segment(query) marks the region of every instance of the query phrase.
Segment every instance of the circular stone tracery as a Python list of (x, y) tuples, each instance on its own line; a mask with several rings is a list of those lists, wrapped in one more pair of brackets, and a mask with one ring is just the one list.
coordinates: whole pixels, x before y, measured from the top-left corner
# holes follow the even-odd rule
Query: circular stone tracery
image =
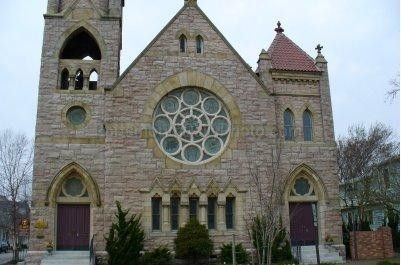
[(183, 88), (172, 91), (159, 102), (154, 112), (153, 126), (156, 139), (161, 149), (170, 157), (178, 161), (191, 164), (198, 164), (207, 162), (219, 155), (227, 144), (231, 129), (231, 125), (229, 115), (227, 110), (221, 101), (211, 93), (201, 89), (191, 87), (189, 88)]

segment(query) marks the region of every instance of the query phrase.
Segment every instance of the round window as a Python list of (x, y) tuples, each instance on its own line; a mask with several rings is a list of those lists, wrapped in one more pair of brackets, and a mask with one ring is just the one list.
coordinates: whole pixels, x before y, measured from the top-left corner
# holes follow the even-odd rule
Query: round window
[(66, 195), (74, 197), (79, 197), (83, 195), (85, 191), (85, 187), (80, 179), (76, 177), (71, 177), (66, 180), (63, 185), (63, 191)]
[(219, 155), (227, 144), (231, 130), (231, 124), (229, 115), (227, 110), (221, 101), (214, 95), (204, 90), (190, 87), (178, 89), (171, 92), (161, 99), (154, 112), (153, 125), (155, 137), (161, 149), (170, 157), (174, 160), (190, 164), (198, 164), (207, 162)]
[(304, 178), (300, 178), (296, 180), (294, 185), (294, 189), (297, 195), (303, 196), (309, 194), (311, 191), (311, 187), (308, 180)]
[(73, 125), (77, 126), (82, 124), (85, 122), (87, 115), (87, 114), (84, 108), (79, 106), (74, 106), (70, 108), (69, 108), (66, 115), (69, 122)]

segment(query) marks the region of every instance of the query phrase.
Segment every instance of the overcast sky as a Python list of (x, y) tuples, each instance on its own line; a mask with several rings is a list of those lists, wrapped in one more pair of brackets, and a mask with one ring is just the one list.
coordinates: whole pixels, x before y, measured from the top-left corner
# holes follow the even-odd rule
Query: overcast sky
[[(379, 121), (391, 126), (398, 136), (400, 124), (399, 98), (392, 102), (386, 101), (386, 90), (391, 88), (389, 81), (399, 75), (400, 41), (399, 0), (279, 0), (197, 0), (200, 6), (245, 60), (255, 69), (258, 56), (262, 48), (267, 49), (275, 35), (274, 29), (279, 19), (286, 35), (314, 58), (316, 54), (315, 47), (319, 42), (324, 46), (323, 53), (328, 62), (334, 115), (335, 131), (337, 136), (346, 134), (348, 126), (355, 123), (368, 125)], [(1, 0), (0, 32), (1, 36), (0, 83), (1, 94), (0, 115), (0, 130), (8, 128), (25, 133), (30, 137), (34, 136), (43, 28), (43, 14), (46, 9), (47, 0), (17, 0), (9, 1)], [(124, 10), (123, 31), (122, 72), (128, 66), (183, 5), (184, 0), (126, 0), (126, 6)]]

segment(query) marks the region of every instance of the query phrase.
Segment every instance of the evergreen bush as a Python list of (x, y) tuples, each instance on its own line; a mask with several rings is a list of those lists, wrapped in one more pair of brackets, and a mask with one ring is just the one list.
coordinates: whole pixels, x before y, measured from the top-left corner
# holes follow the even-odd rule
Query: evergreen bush
[[(236, 260), (237, 264), (247, 264), (249, 261), (249, 256), (248, 254), (242, 245), (243, 244), (236, 244), (235, 246)], [(232, 243), (228, 244), (224, 244), (221, 248), (221, 261), (225, 264), (232, 264)]]
[(140, 259), (140, 265), (172, 265), (172, 260), (173, 262), (172, 256), (169, 249), (165, 247), (159, 247), (150, 252), (146, 252)]
[(200, 259), (210, 257), (213, 249), (213, 243), (209, 236), (208, 230), (205, 226), (200, 224), (196, 219), (191, 219), (186, 225), (178, 230), (177, 237), (174, 241), (175, 247), (175, 252), (177, 257), (179, 258), (191, 260), (195, 263)]
[(106, 240), (106, 250), (108, 253), (108, 265), (134, 265), (138, 264), (140, 253), (143, 249), (144, 232), (141, 226), (141, 217), (134, 214), (128, 217), (129, 211), (127, 210), (123, 210), (119, 201), (116, 202), (117, 208), (117, 213), (115, 214), (116, 220), (112, 225), (109, 232), (109, 236), (105, 238)]

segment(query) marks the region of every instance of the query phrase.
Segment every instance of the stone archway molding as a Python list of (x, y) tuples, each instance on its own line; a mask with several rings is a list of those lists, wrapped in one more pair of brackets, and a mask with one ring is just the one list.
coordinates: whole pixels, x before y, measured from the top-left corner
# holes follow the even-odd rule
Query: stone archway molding
[(317, 193), (318, 200), (322, 202), (326, 202), (329, 200), (328, 193), (327, 189), (323, 182), (316, 172), (309, 166), (303, 163), (298, 166), (293, 170), (291, 172), (287, 177), (284, 183), (284, 187), (285, 187), (283, 195), (284, 197), (284, 201), (288, 201), (290, 190), (295, 180), (299, 175), (303, 173), (311, 181), (315, 188), (315, 193)]
[(97, 43), (101, 52), (102, 59), (103, 59), (107, 51), (107, 46), (104, 40), (98, 30), (89, 23), (85, 21), (81, 21), (79, 22), (68, 29), (61, 35), (55, 46), (53, 57), (59, 58), (60, 53), (66, 42), (69, 37), (76, 31), (81, 28), (82, 28), (88, 32), (94, 39)]
[(232, 122), (231, 120), (232, 125), (237, 126), (241, 124), (241, 114), (238, 106), (234, 98), (226, 88), (216, 79), (210, 76), (197, 71), (188, 70), (171, 76), (167, 78), (154, 88), (153, 93), (147, 98), (149, 98), (145, 105), (143, 112), (143, 122), (151, 122), (153, 117), (154, 110), (159, 101), (167, 94), (172, 91), (179, 88), (191, 86), (202, 88), (211, 92), (218, 96), (226, 106), (229, 112)]
[(71, 173), (76, 172), (82, 179), (88, 190), (89, 196), (93, 205), (100, 207), (101, 205), (101, 200), (99, 188), (95, 180), (91, 176), (86, 169), (85, 169), (76, 162), (72, 162), (62, 168), (59, 172), (53, 179), (47, 191), (46, 195), (45, 206), (50, 206), (48, 205), (54, 206), (56, 203), (59, 191), (63, 182)]

